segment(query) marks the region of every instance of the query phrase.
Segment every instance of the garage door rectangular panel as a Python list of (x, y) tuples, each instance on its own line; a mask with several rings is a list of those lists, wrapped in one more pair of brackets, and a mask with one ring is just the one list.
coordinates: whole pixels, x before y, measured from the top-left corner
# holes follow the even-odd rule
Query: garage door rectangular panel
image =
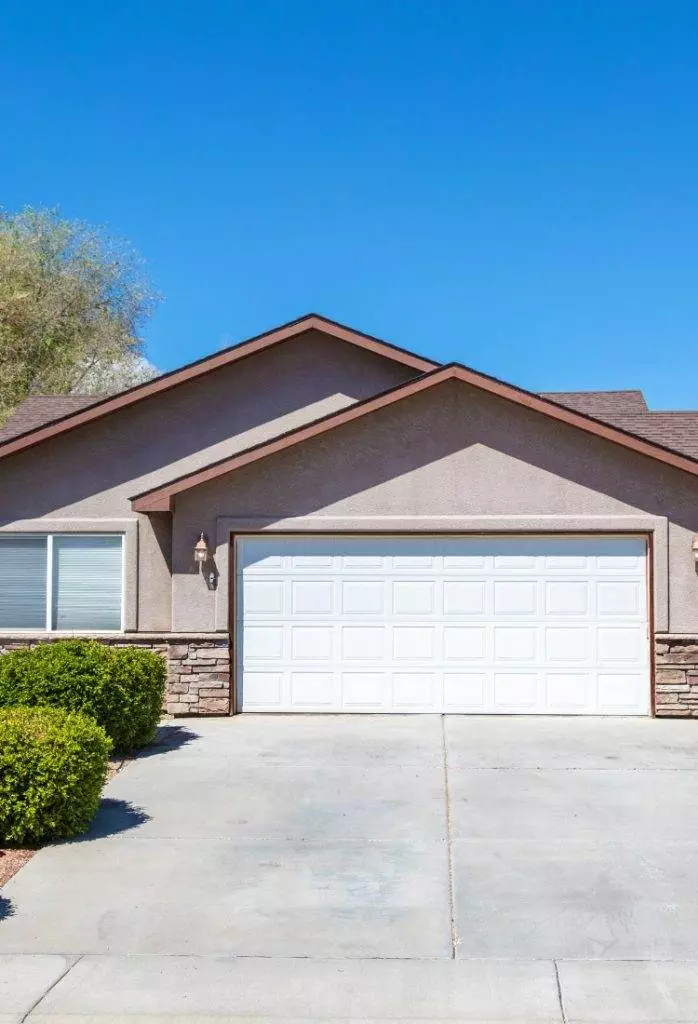
[(641, 538), (509, 537), (285, 537), (244, 538), (237, 542), (237, 678), (243, 710), (308, 711), (503, 713), (648, 714), (650, 696), (645, 544)]
[(589, 627), (564, 625), (544, 628), (544, 641), (543, 658), (545, 662), (557, 664), (571, 664), (590, 663), (593, 659), (594, 634)]
[(444, 677), (444, 711), (449, 712), (485, 712), (489, 710), (487, 696), (487, 676), (483, 673), (459, 673), (445, 672)]
[(366, 710), (390, 710), (390, 703), (385, 675), (383, 673), (354, 671), (356, 672), (343, 672), (341, 677), (342, 709), (359, 711)]
[(545, 680), (545, 707), (554, 712), (569, 713), (581, 713), (586, 710), (590, 710), (593, 681), (588, 674), (568, 672), (546, 673)]

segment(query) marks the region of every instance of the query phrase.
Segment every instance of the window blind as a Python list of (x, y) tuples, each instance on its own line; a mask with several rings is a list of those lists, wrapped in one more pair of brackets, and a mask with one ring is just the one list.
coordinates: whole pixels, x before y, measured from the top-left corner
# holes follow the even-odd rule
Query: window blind
[(0, 629), (46, 629), (46, 598), (47, 544), (46, 537), (14, 536), (0, 537)]
[(120, 536), (76, 536), (55, 536), (53, 542), (53, 628), (61, 630), (121, 630), (122, 584), (122, 540)]

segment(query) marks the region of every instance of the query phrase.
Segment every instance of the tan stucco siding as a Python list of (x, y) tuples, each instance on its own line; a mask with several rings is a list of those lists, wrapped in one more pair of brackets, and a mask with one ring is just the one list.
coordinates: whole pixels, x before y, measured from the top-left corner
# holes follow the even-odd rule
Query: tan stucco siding
[(129, 501), (131, 496), (408, 379), (416, 371), (352, 345), (309, 331), (307, 335), (279, 345), (99, 420), (0, 461), (0, 531), (42, 526), (50, 518), (52, 530), (63, 521), (82, 520), (89, 529), (103, 517), (138, 521), (138, 628), (145, 631), (171, 628), (170, 517), (135, 516)]
[[(658, 627), (682, 633), (698, 630), (698, 582), (691, 558), (691, 539), (698, 526), (698, 479), (524, 408), (461, 383), (447, 383), (175, 498), (173, 529), (173, 620), (176, 628), (210, 629), (224, 625), (227, 587), (221, 585), (215, 595), (207, 591), (191, 563), (191, 538), (202, 528), (212, 537), (238, 522), (251, 529), (423, 529), (641, 530), (655, 533), (655, 575)], [(225, 543), (218, 549), (222, 585), (227, 577)]]

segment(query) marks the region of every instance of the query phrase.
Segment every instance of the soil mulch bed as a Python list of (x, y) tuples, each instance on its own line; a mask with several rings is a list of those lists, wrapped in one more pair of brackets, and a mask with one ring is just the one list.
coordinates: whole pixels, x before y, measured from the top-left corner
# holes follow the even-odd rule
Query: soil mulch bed
[[(0, 888), (14, 876), (37, 852), (39, 848), (30, 849), (22, 848), (8, 848), (0, 847)], [(108, 767), (106, 782), (108, 783), (133, 758), (119, 758), (110, 760)]]
[(34, 849), (27, 849), (12, 848), (8, 849), (0, 849), (0, 888), (15, 874), (20, 870), (37, 851)]

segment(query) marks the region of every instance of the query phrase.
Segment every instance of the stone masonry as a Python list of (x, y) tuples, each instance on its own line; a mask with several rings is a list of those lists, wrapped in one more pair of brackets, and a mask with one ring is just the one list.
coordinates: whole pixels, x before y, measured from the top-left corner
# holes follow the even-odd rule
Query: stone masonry
[(698, 717), (698, 636), (686, 636), (666, 634), (655, 634), (655, 673), (656, 715), (663, 717)]
[[(136, 633), (132, 634), (92, 636), (101, 642), (116, 646), (139, 646), (155, 650), (167, 659), (168, 677), (164, 710), (173, 716), (194, 715), (225, 715), (230, 713), (231, 699), (231, 682), (229, 636), (223, 633), (179, 634)], [(660, 717), (698, 717), (698, 636), (655, 634), (655, 699), (656, 715)], [(0, 635), (0, 653), (41, 642), (54, 642), (66, 636), (48, 633), (39, 635)]]
[[(223, 633), (187, 634), (165, 634), (135, 633), (123, 635), (93, 635), (89, 638), (114, 646), (136, 646), (151, 649), (161, 654), (167, 660), (168, 674), (164, 711), (173, 715), (224, 715), (230, 712), (231, 683), (229, 641), (228, 635)], [(47, 633), (30, 637), (18, 635), (0, 635), (0, 654), (20, 647), (66, 639), (65, 635)]]

